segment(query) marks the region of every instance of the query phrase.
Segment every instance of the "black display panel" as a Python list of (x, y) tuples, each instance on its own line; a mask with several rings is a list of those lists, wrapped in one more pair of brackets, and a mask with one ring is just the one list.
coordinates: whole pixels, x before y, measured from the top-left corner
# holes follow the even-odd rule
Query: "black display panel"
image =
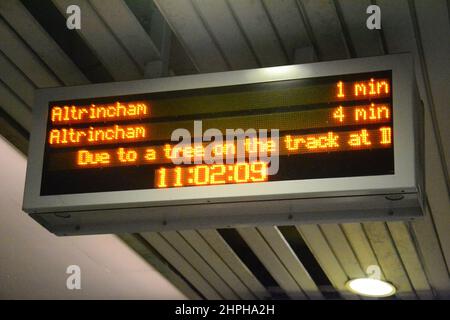
[[(215, 185), (309, 179), (394, 174), (393, 141), (392, 83), (390, 71), (379, 72), (221, 87), (75, 100), (50, 102), (49, 107), (41, 195), (49, 195), (164, 188), (198, 187)], [(227, 129), (249, 131), (254, 128), (257, 136), (232, 139), (226, 136)], [(188, 144), (178, 145), (179, 141), (171, 141), (171, 135), (181, 128), (192, 137)], [(222, 143), (216, 138), (213, 143), (201, 139), (208, 129), (215, 129), (216, 136), (221, 133)], [(279, 169), (273, 175), (268, 168), (276, 158)], [(266, 159), (259, 158), (260, 152), (266, 153)], [(266, 129), (267, 139), (260, 135)], [(278, 138), (273, 129), (279, 130)], [(214, 156), (213, 163), (208, 155)]]

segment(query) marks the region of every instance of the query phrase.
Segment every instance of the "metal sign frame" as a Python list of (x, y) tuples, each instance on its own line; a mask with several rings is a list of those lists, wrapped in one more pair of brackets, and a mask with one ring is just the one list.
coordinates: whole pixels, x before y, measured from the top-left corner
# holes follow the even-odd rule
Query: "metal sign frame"
[[(176, 223), (176, 228), (188, 227), (194, 222), (200, 225), (203, 217), (192, 219), (197, 215), (189, 207), (201, 205), (232, 208), (244, 208), (245, 204), (276, 200), (298, 201), (299, 199), (338, 198), (352, 198), (355, 204), (358, 197), (373, 199), (378, 196), (396, 194), (403, 195), (403, 200), (411, 198), (415, 204), (409, 203), (406, 207), (413, 208), (407, 216), (415, 216), (421, 214), (422, 173), (420, 162), (420, 126), (421, 122), (413, 69), (412, 57), (408, 54), (395, 55), (256, 69), (123, 82), (43, 89), (37, 91), (33, 113), (33, 124), (29, 148), (27, 173), (23, 209), (51, 229), (48, 214), (52, 214), (52, 221), (59, 216), (52, 213), (72, 212), (89, 220), (89, 212), (105, 210), (104, 214), (112, 216), (115, 211), (122, 209), (154, 208), (153, 213), (149, 212), (143, 219), (157, 220), (161, 226), (166, 226), (168, 220), (178, 219), (186, 222)], [(60, 195), (40, 196), (40, 190), (46, 137), (49, 102), (53, 101), (138, 94), (157, 92), (247, 84), (381, 71), (392, 70), (393, 96), (394, 174), (390, 175), (265, 182), (254, 184), (236, 184), (194, 187), (121, 191)], [(218, 224), (231, 225), (248, 219), (229, 219), (221, 217), (216, 221), (223, 221)], [(265, 220), (270, 223), (282, 222), (275, 215), (282, 209), (274, 211), (274, 216)], [(175, 212), (182, 208), (187, 212), (180, 216)], [(351, 213), (351, 205), (347, 205), (341, 210), (346, 211)], [(169, 209), (157, 214), (161, 207)], [(105, 227), (103, 232), (109, 232), (113, 229)], [(152, 229), (152, 223), (144, 225)], [(393, 207), (402, 206), (400, 201)], [(94, 228), (89, 233), (98, 231)], [(116, 223), (116, 228), (121, 225)]]

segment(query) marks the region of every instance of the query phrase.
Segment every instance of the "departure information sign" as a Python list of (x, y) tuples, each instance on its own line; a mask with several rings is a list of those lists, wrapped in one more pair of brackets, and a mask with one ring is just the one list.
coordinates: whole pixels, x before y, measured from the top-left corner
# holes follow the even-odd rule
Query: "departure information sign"
[[(376, 72), (217, 87), (87, 99), (49, 102), (48, 118), (41, 185), (41, 195), (55, 195), (128, 190), (197, 187), (215, 185), (342, 177), (368, 176), (394, 174), (392, 89), (392, 71)], [(238, 156), (238, 140), (227, 139), (227, 129), (242, 129), (269, 130), (268, 137), (245, 137), (242, 142), (245, 156)], [(223, 133), (222, 143), (196, 140), (210, 129)], [(191, 133), (192, 141), (181, 145), (171, 137), (178, 128)], [(272, 175), (269, 168), (276, 155), (279, 169)], [(207, 154), (219, 159), (234, 159), (234, 161), (211, 162), (206, 159)], [(272, 161), (251, 156), (263, 150)]]

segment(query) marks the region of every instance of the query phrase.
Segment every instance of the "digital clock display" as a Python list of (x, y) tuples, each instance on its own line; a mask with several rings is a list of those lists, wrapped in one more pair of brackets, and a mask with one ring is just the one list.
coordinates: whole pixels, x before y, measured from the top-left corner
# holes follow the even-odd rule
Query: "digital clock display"
[[(325, 77), (195, 89), (64, 101), (53, 101), (49, 103), (43, 171), (41, 183), (41, 195), (51, 195), (130, 190), (197, 187), (217, 185), (247, 183), (264, 183), (276, 181), (394, 174), (393, 139), (392, 77), (390, 71), (377, 72)], [(259, 136), (233, 140), (227, 139), (226, 131), (231, 130), (268, 130), (268, 136), (263, 138)], [(177, 129), (190, 134), (191, 142), (182, 144), (172, 138)], [(221, 142), (202, 139), (209, 130), (223, 133)], [(269, 171), (275, 156), (279, 165), (276, 172)], [(270, 156), (271, 161), (257, 157), (261, 151)], [(207, 154), (224, 161), (208, 161)]]

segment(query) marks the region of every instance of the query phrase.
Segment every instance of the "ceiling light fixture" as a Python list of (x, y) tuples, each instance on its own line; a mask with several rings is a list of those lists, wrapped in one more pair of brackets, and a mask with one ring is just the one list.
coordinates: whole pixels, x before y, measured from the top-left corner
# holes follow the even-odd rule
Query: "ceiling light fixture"
[(371, 278), (359, 278), (350, 280), (346, 283), (346, 287), (351, 291), (359, 295), (371, 297), (386, 297), (394, 295), (396, 292), (396, 288), (392, 284), (385, 281), (380, 280)]

